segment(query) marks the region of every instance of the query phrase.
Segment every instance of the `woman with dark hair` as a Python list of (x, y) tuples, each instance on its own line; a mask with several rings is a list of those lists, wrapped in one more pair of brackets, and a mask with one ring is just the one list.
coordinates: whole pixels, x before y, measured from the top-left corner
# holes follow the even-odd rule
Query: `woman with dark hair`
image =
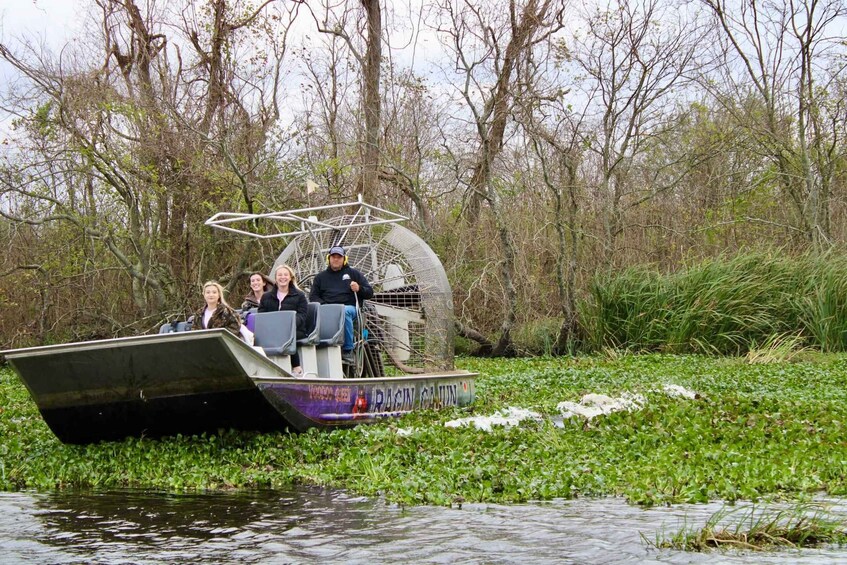
[(270, 290), (273, 286), (273, 282), (263, 274), (257, 272), (250, 275), (250, 292), (245, 296), (240, 310), (245, 311), (259, 307), (261, 299), (264, 293)]

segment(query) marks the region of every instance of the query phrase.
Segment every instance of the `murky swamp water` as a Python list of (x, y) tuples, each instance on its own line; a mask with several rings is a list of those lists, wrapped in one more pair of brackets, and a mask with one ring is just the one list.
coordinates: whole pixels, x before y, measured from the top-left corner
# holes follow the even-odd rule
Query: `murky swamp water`
[[(723, 505), (682, 505), (669, 508), (640, 509), (617, 499), (584, 499), (517, 505), (467, 504), (461, 508), (419, 507), (402, 508), (333, 491), (302, 489), (232, 494), (180, 495), (127, 491), (99, 493), (0, 493), (0, 563), (74, 564), (245, 563), (326, 563), (363, 564), (395, 562), (430, 563), (546, 563), (744, 563), (815, 564), (847, 562), (847, 548), (792, 550), (764, 553), (714, 552), (703, 554), (651, 549), (641, 536), (654, 541), (658, 532), (674, 533), (684, 525), (700, 528)], [(847, 505), (835, 508), (847, 515)]]

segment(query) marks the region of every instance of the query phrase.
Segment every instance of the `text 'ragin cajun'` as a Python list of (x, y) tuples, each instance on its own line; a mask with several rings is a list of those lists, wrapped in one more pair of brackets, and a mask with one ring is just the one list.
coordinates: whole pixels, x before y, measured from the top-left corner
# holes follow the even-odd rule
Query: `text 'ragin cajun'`
[(386, 412), (407, 411), (417, 408), (424, 409), (445, 406), (456, 406), (458, 402), (458, 385), (454, 384), (449, 385), (425, 386), (416, 392), (416, 387), (411, 385), (394, 387), (375, 387), (372, 392), (372, 405), (368, 412)]
[(433, 385), (422, 388), (420, 394), (420, 409), (438, 408), (449, 406), (456, 406), (458, 403), (458, 384), (443, 384), (438, 386)]

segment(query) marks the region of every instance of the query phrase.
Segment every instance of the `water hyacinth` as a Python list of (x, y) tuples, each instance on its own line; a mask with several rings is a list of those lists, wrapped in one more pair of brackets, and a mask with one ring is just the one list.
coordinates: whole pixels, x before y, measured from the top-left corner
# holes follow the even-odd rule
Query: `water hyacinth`
[[(63, 445), (50, 433), (18, 379), (8, 370), (0, 370), (0, 485), (3, 489), (138, 488), (179, 492), (282, 487), (293, 484), (330, 486), (403, 504), (449, 505), (457, 502), (518, 502), (582, 496), (620, 496), (634, 504), (650, 505), (723, 500), (802, 499), (820, 491), (835, 496), (847, 493), (845, 426), (847, 422), (847, 360), (840, 356), (807, 355), (794, 361), (750, 364), (746, 359), (672, 355), (625, 355), (617, 357), (531, 358), (501, 360), (459, 359), (460, 367), (479, 372), (476, 403), (467, 409), (412, 414), (400, 421), (326, 433), (236, 433), (224, 430), (204, 436), (128, 440), (82, 446)], [(625, 393), (644, 397), (638, 408), (597, 415), (588, 422), (582, 417), (562, 419), (560, 403), (578, 402), (590, 393), (620, 399)], [(493, 425), (488, 432), (473, 425), (446, 427), (450, 420), (522, 413), (534, 415), (508, 426)]]

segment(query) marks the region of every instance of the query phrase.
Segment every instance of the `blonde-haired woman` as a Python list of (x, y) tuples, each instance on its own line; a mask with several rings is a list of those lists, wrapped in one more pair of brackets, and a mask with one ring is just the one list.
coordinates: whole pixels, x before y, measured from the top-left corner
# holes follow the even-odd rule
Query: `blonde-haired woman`
[[(303, 339), (306, 334), (305, 330), (308, 300), (304, 292), (299, 289), (296, 284), (296, 277), (293, 269), (285, 264), (277, 266), (274, 272), (275, 286), (263, 295), (257, 312), (270, 312), (282, 310), (292, 310), (296, 312), (296, 329), (297, 339)], [(295, 353), (291, 359), (294, 374), (298, 376), (302, 374), (299, 355)]]
[(215, 281), (208, 281), (203, 286), (203, 294), (205, 305), (196, 311), (193, 318), (192, 330), (220, 328), (225, 328), (240, 338), (240, 331), (241, 323), (239, 315), (227, 303), (224, 298), (222, 286)]

